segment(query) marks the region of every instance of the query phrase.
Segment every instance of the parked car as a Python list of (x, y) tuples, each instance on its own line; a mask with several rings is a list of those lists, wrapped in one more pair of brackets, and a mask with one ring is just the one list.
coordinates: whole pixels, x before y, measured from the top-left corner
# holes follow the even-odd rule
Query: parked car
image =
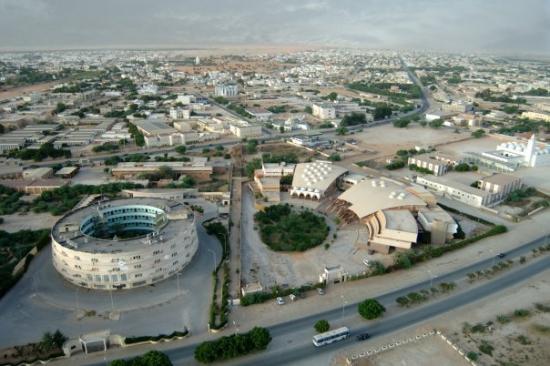
[(368, 333), (362, 333), (358, 335), (357, 334), (356, 338), (359, 342), (360, 341), (366, 340), (370, 338), (370, 334)]
[(500, 253), (496, 256), (499, 258), (504, 258), (506, 255), (506, 253)]
[(281, 297), (277, 297), (276, 302), (279, 305), (284, 305), (285, 303), (284, 299)]
[(319, 295), (324, 295), (325, 293), (324, 289), (322, 288), (318, 288), (317, 291)]

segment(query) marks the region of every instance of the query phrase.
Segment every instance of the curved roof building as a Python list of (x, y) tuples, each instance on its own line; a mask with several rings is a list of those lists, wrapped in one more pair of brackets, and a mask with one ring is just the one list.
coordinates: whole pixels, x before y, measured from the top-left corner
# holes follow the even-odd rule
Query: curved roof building
[(198, 248), (198, 241), (194, 217), (191, 211), (179, 202), (156, 198), (135, 198), (106, 201), (74, 210), (62, 217), (52, 228), (52, 259), (55, 268), (65, 279), (76, 285), (88, 288), (105, 290), (134, 288), (152, 284), (161, 281), (182, 270), (192, 259)]
[(320, 200), (325, 194), (328, 191), (335, 186), (337, 179), (347, 172), (346, 168), (333, 164), (329, 161), (323, 161), (319, 160), (314, 162), (297, 164), (294, 173), (292, 184), (290, 191), (291, 196), (302, 198), (308, 198)]

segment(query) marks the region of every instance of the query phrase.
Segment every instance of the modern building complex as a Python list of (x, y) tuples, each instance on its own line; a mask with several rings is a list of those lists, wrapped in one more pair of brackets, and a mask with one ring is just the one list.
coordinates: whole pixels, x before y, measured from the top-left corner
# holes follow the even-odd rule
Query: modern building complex
[(387, 180), (370, 179), (361, 181), (356, 184), (339, 196), (333, 204), (331, 209), (335, 211), (345, 222), (359, 221), (366, 226), (369, 234), (366, 246), (371, 250), (388, 254), (393, 248), (410, 249), (416, 243), (418, 235), (418, 226), (413, 214), (426, 207), (428, 202), (415, 194), (415, 189), (408, 190), (404, 187), (394, 182)]
[(503, 172), (512, 172), (516, 170), (520, 167), (529, 167), (550, 166), (550, 144), (537, 142), (534, 133), (526, 142), (521, 140), (513, 140), (497, 145), (496, 150), (477, 153), (468, 153), (468, 159), (473, 162), (479, 165), (488, 167), (495, 170)]
[(323, 197), (330, 191), (336, 187), (337, 180), (345, 174), (348, 170), (340, 166), (335, 165), (328, 161), (323, 161), (319, 160), (311, 163), (301, 163), (296, 165), (295, 171), (290, 192), (291, 196), (302, 198), (307, 198), (320, 200)]
[(129, 289), (153, 284), (169, 277), (182, 270), (192, 259), (198, 248), (198, 241), (193, 214), (182, 203), (162, 199), (146, 198), (136, 198), (107, 201), (71, 211), (60, 219), (52, 229), (52, 258), (55, 269), (67, 280), (78, 286), (99, 290)]

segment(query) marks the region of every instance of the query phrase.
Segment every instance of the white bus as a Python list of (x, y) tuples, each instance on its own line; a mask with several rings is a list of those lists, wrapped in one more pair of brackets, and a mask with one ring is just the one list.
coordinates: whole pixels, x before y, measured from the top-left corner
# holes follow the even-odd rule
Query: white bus
[(316, 335), (313, 338), (313, 344), (317, 347), (323, 346), (329, 344), (346, 339), (350, 333), (349, 329), (346, 327), (342, 327), (337, 329)]

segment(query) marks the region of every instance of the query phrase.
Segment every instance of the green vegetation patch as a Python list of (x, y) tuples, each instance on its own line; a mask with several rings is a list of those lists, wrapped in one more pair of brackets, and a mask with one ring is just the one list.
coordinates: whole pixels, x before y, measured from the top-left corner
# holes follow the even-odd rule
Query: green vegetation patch
[(130, 359), (122, 359), (114, 360), (108, 364), (110, 366), (172, 366), (172, 363), (167, 355), (159, 351), (152, 350), (140, 356), (135, 357)]
[(128, 182), (122, 183), (112, 183), (100, 185), (84, 185), (66, 186), (55, 189), (51, 191), (45, 191), (31, 203), (32, 211), (37, 213), (44, 212), (48, 212), (54, 215), (61, 215), (70, 210), (86, 195), (95, 194), (103, 194), (110, 197), (114, 197), (124, 189), (144, 188), (142, 185)]
[(279, 205), (269, 206), (265, 210), (255, 214), (255, 220), (258, 224), (260, 228), (260, 234), (262, 241), (275, 251), (303, 251), (322, 244), (329, 232), (329, 228), (324, 219), (310, 211), (295, 212), (289, 204)]
[(222, 337), (216, 340), (202, 342), (195, 350), (194, 356), (196, 360), (203, 363), (212, 363), (218, 361), (222, 361), (241, 356), (257, 351), (265, 350), (271, 341), (270, 333), (267, 329), (259, 327), (255, 327), (247, 333), (241, 334), (236, 334)]

